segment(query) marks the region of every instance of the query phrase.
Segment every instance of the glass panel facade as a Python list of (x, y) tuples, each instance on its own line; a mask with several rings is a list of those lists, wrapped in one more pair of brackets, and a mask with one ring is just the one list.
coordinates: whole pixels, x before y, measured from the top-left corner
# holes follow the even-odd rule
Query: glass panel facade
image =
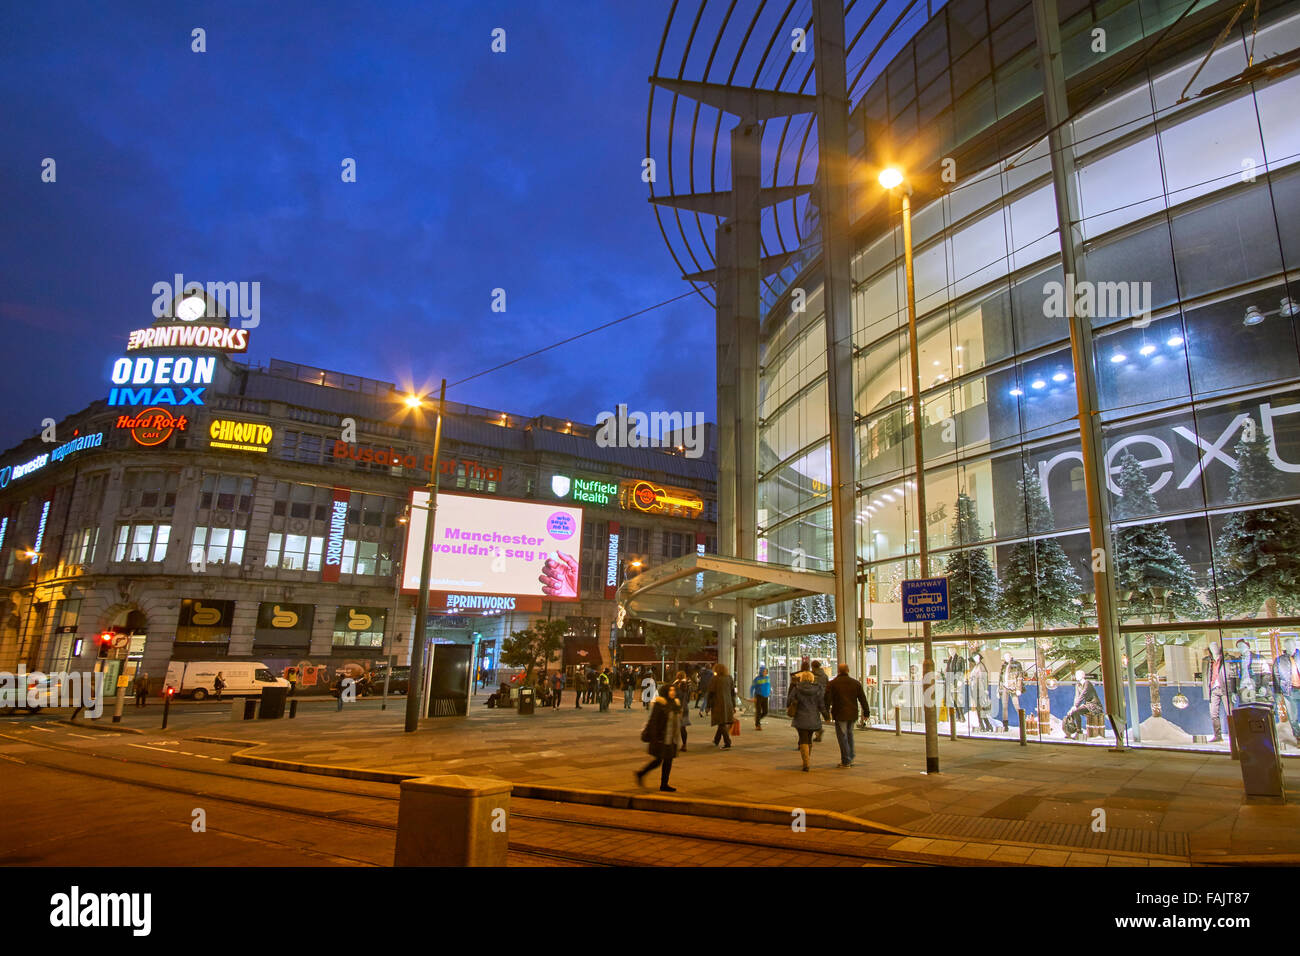
[[(857, 550), (861, 617), (869, 621), (859, 666), (879, 725), (920, 728), (920, 629), (902, 622), (900, 582), (918, 573), (918, 541), (926, 534), (933, 573), (949, 576), (951, 618), (935, 628), (942, 726), (970, 736), (1014, 736), (1097, 745), (1114, 743), (1102, 685), (1073, 360), (1063, 297), (1069, 295), (1094, 326), (1096, 374), (1121, 616), (1117, 649), (1130, 744), (1226, 749), (1226, 711), (1249, 699), (1272, 702), (1286, 753), (1295, 752), (1300, 683), (1300, 430), (1300, 367), (1295, 270), (1300, 264), (1300, 138), (1289, 105), (1300, 101), (1300, 74), (1174, 104), (1201, 56), (1189, 52), (1132, 77), (1074, 118), (1085, 284), (1063, 274), (1052, 181), (1044, 146), (963, 172), (946, 195), (913, 200), (926, 515), (918, 515), (900, 233), (897, 214), (861, 240), (852, 258)], [(760, 364), (760, 559), (830, 569), (831, 549), (825, 339), (820, 290), (805, 277), (809, 310), (766, 321)], [(913, 110), (940, 115), (951, 101), (958, 143), (1040, 96), (1031, 16), (1023, 6), (954, 1), (942, 11), (948, 34), (923, 31), (869, 92), (860, 118), (869, 135), (897, 139)], [(1091, 26), (1106, 27), (1112, 53), (1168, 26), (1177, 11), (1123, 3), (1084, 11), (1063, 26), (1068, 73), (1081, 69)], [(762, 608), (755, 664), (769, 666), (778, 707), (799, 656), (833, 659), (835, 649), (814, 637), (772, 637), (763, 630), (796, 630), (795, 610), (788, 604)], [(1196, 88), (1223, 80), (1246, 66), (1243, 36), (1234, 32), (1206, 66)], [(1269, 50), (1300, 44), (1300, 15), (1291, 9), (1260, 25)], [(933, 59), (949, 57), (947, 98), (934, 91)]]

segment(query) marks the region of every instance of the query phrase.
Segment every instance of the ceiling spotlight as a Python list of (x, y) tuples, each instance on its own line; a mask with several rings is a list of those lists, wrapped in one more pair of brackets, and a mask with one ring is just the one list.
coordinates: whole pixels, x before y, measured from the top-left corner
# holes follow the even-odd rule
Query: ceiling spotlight
[(1178, 334), (1173, 334), (1166, 342), (1167, 346), (1174, 348), (1180, 347), (1184, 344), (1184, 340), (1182, 336)]
[(1254, 305), (1248, 307), (1243, 319), (1243, 324), (1247, 326), (1252, 326), (1260, 324), (1264, 321), (1265, 315)]
[(1031, 387), (1037, 390), (1043, 388), (1047, 385), (1044, 379), (1038, 378), (1031, 382)]
[(1143, 356), (1148, 356), (1152, 354), (1156, 351), (1156, 346), (1149, 344), (1145, 344), (1139, 349), (1139, 353)]
[(1068, 375), (1064, 371), (1059, 371), (1052, 376), (1052, 381), (1059, 383), (1066, 381), (1068, 379)]
[(1117, 351), (1111, 355), (1110, 361), (1117, 364), (1126, 361), (1127, 357), (1124, 353)]
[(1009, 393), (1011, 396), (1018, 397), (1024, 395), (1023, 390), (1017, 387), (1011, 388)]
[(1280, 301), (1280, 314), (1291, 317), (1300, 313), (1300, 307), (1292, 300), (1288, 297), (1283, 297)]

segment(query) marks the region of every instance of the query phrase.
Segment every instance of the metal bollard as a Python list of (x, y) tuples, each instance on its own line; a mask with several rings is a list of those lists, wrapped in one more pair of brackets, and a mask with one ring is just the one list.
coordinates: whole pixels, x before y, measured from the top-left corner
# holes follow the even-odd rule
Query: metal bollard
[(502, 779), (442, 775), (403, 780), (400, 785), (399, 813), (394, 861), (395, 866), (505, 867), (508, 845), (507, 824), (512, 784)]
[(901, 708), (896, 706), (894, 709), (895, 725), (895, 736), (901, 736)]
[(957, 728), (955, 708), (949, 708), (950, 724), (950, 740), (955, 741), (957, 740)]
[(291, 719), (296, 717), (298, 702), (296, 699), (290, 700), (289, 716)]
[(1018, 708), (1019, 740), (1020, 746), (1026, 746), (1026, 733), (1025, 714), (1023, 708)]

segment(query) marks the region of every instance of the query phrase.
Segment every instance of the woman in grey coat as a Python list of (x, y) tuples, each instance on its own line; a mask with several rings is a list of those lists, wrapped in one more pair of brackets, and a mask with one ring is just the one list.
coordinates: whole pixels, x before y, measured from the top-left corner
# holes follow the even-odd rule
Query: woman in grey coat
[(711, 724), (717, 727), (714, 739), (715, 748), (723, 740), (722, 749), (729, 749), (732, 745), (730, 735), (730, 728), (735, 716), (735, 690), (734, 681), (725, 665), (719, 664), (716, 669), (708, 691), (711, 704)]
[(825, 707), (823, 689), (811, 672), (803, 671), (798, 674), (792, 689), (794, 702), (797, 708), (792, 724), (799, 734), (799, 750), (802, 762), (802, 770), (807, 773), (810, 769), (811, 748), (815, 734), (822, 729), (822, 713)]

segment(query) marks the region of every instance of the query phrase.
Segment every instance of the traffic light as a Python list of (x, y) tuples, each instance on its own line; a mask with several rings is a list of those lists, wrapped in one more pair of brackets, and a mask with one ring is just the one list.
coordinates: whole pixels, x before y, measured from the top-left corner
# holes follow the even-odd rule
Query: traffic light
[(175, 696), (176, 690), (177, 689), (173, 686), (170, 685), (165, 688), (165, 695), (167, 698), (171, 698)]
[(98, 636), (98, 658), (103, 659), (107, 658), (114, 634), (105, 631)]

